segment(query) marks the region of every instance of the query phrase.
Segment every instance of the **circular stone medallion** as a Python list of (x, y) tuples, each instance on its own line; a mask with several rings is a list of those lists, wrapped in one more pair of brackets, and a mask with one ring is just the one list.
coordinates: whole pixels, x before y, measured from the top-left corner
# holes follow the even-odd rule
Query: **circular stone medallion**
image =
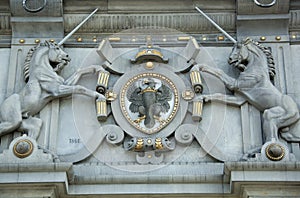
[(289, 150), (287, 146), (283, 143), (279, 141), (268, 141), (262, 146), (261, 151), (262, 156), (264, 160), (267, 159), (267, 160), (276, 161), (284, 161), (289, 159)]
[(121, 109), (123, 114), (129, 123), (137, 129), (147, 134), (151, 134), (155, 133), (159, 131), (167, 125), (174, 117), (178, 109), (179, 101), (178, 95), (178, 91), (176, 87), (172, 81), (164, 75), (157, 73), (141, 73), (129, 79), (121, 89), (120, 102)]
[(284, 158), (285, 152), (284, 147), (279, 144), (273, 143), (272, 143), (267, 146), (265, 151), (266, 155), (270, 160), (275, 161), (279, 161)]
[(14, 154), (18, 157), (21, 158), (25, 158), (29, 156), (33, 151), (33, 143), (28, 139), (22, 139), (20, 140), (14, 144), (13, 149)]

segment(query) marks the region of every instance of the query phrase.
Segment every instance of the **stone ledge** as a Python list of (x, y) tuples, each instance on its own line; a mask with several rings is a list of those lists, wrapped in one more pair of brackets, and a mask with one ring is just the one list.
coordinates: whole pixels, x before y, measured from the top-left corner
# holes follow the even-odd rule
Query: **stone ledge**
[(200, 197), (199, 194), (207, 194), (203, 197), (208, 197), (207, 193), (208, 194), (219, 194), (220, 196), (225, 193), (229, 193), (229, 186), (222, 184), (186, 184), (183, 183), (179, 184), (122, 184), (118, 185), (114, 184), (108, 185), (73, 185), (69, 186), (69, 192), (68, 190), (69, 195), (80, 195), (97, 194), (123, 195), (134, 195), (139, 194), (148, 195), (169, 195), (169, 197), (175, 197), (183, 194), (187, 194), (189, 198), (191, 194), (198, 194), (197, 198)]
[(300, 162), (225, 162), (225, 173), (227, 173), (231, 171), (270, 171), (268, 170), (277, 171), (300, 171)]
[(19, 172), (43, 172), (47, 171), (52, 172), (71, 171), (72, 167), (72, 163), (30, 163), (18, 164), (16, 163), (8, 164), (2, 163), (4, 164), (0, 164), (0, 173)]
[(95, 164), (78, 165), (74, 165), (73, 168), (74, 180), (70, 183), (75, 184), (95, 184), (100, 183), (105, 184), (138, 183), (136, 184), (155, 183), (219, 183), (223, 181), (223, 177), (224, 171), (223, 163), (199, 163), (177, 164), (166, 164), (165, 166), (157, 165), (150, 165), (157, 167), (155, 168), (151, 167), (151, 170), (147, 170), (147, 165), (130, 164), (124, 165), (121, 164), (107, 165), (100, 163), (93, 163)]

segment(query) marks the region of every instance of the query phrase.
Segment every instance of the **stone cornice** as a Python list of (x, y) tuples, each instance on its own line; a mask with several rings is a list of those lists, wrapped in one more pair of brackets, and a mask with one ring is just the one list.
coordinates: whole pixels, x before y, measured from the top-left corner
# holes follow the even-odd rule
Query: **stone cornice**
[(22, 164), (14, 163), (16, 164), (9, 163), (11, 164), (0, 164), (0, 173), (17, 172), (46, 172), (44, 171), (53, 172), (62, 172), (71, 171), (72, 165), (72, 163), (26, 163)]
[(280, 162), (276, 163), (264, 162), (253, 162), (250, 161), (246, 162), (225, 162), (225, 173), (227, 173), (231, 171), (271, 171), (269, 170), (276, 171), (299, 171), (300, 169), (300, 163), (298, 162)]
[[(132, 28), (149, 27), (149, 26), (170, 28), (187, 33), (214, 33), (219, 32), (200, 15), (196, 13), (188, 14), (190, 13), (177, 13), (175, 14), (96, 14), (88, 23), (81, 27), (78, 32), (89, 33), (113, 33)], [(230, 32), (235, 32), (236, 17), (234, 13), (210, 13), (209, 15), (226, 30)], [(86, 17), (86, 14), (65, 14), (64, 17), (65, 32), (69, 32), (79, 23)], [(11, 33), (11, 25), (10, 23), (11, 17), (10, 13), (0, 13), (0, 34), (7, 34)], [(296, 31), (300, 29), (300, 10), (290, 10), (290, 18), (289, 27), (290, 31)]]
[[(78, 32), (89, 33), (112, 33), (133, 28), (145, 28), (149, 27), (156, 28), (163, 27), (168, 28), (175, 29), (182, 32), (189, 33), (209, 33), (218, 32), (218, 30), (214, 27), (203, 17), (197, 13), (176, 13), (172, 14), (97, 14), (84, 25), (80, 29)], [(223, 27), (226, 31), (233, 32), (235, 31), (235, 13), (212, 13), (214, 14), (209, 14), (213, 20), (214, 20)], [(69, 32), (73, 29), (75, 25), (81, 22), (86, 16), (86, 14), (64, 14), (65, 32)]]
[[(9, 5), (9, 1), (0, 3), (0, 36), (8, 36), (12, 35), (12, 17), (24, 17), (24, 20), (28, 19), (27, 24), (30, 24), (30, 17), (42, 16), (44, 17), (63, 16), (64, 24), (64, 32), (68, 33), (87, 16), (92, 9), (98, 6), (99, 10), (91, 19), (78, 30), (77, 35), (90, 34), (111, 34), (134, 28), (165, 27), (189, 34), (216, 34), (220, 33), (217, 29), (210, 24), (207, 20), (194, 10), (193, 6), (197, 5), (203, 9), (206, 13), (228, 32), (232, 34), (236, 34), (236, 25), (237, 17), (235, 12), (245, 12), (250, 9), (248, 1), (240, 0), (237, 5), (241, 5), (241, 8), (235, 8), (235, 3), (223, 0), (201, 1), (190, 1), (184, 3), (174, 0), (174, 5), (167, 6), (165, 2), (161, 4), (156, 10), (154, 10), (155, 2), (149, 3), (149, 7), (143, 6), (140, 1), (130, 0), (128, 6), (124, 1), (112, 0), (106, 1), (102, 0), (88, 1), (69, 0), (63, 1), (63, 10), (59, 9), (56, 13), (49, 14), (46, 9), (38, 13), (29, 13), (24, 10), (19, 2), (15, 0), (11, 0)], [(299, 32), (300, 28), (300, 7), (300, 3), (294, 0), (290, 0), (290, 9), (287, 15), (289, 17), (289, 32)], [(52, 10), (57, 6), (61, 5), (61, 1), (55, 0), (48, 5)], [(281, 13), (286, 11), (287, 4), (283, 1), (279, 1), (285, 5), (284, 10), (278, 8), (274, 9)], [(180, 3), (181, 7), (177, 7)], [(255, 22), (255, 14), (253, 20)]]
[(235, 12), (236, 4), (234, 0), (183, 0), (170, 0), (166, 1), (156, 0), (149, 1), (131, 0), (87, 0), (83, 1), (75, 0), (64, 0), (64, 13), (87, 13), (96, 8), (100, 8), (99, 9), (98, 13), (104, 14), (121, 13), (131, 14), (144, 13), (190, 13), (195, 12), (194, 6), (197, 6), (206, 11), (213, 12)]

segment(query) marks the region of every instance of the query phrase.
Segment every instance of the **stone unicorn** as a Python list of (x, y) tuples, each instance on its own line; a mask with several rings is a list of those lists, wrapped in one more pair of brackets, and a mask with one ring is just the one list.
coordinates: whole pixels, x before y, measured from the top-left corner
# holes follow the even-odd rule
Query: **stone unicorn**
[(69, 63), (70, 59), (68, 54), (63, 51), (57, 44), (46, 41), (29, 50), (25, 62), (23, 71), (26, 84), (24, 88), (18, 93), (13, 94), (4, 100), (0, 107), (0, 136), (2, 136), (15, 131), (19, 131), (27, 133), (31, 137), (36, 139), (39, 135), (42, 124), (42, 120), (34, 116), (40, 112), (44, 106), (52, 100), (57, 98), (69, 96), (73, 94), (83, 94), (91, 97), (100, 98), (104, 98), (104, 96), (96, 92), (79, 85), (75, 85), (81, 76), (88, 73), (96, 73), (100, 68), (100, 66), (91, 66), (79, 70), (66, 80), (57, 74)]
[(203, 96), (206, 101), (212, 100), (241, 105), (245, 100), (254, 106), (263, 113), (263, 129), (265, 137), (265, 141), (278, 141), (278, 131), (280, 131), (281, 137), (288, 141), (296, 142), (300, 142), (300, 130), (293, 131), (288, 128), (299, 120), (299, 111), (297, 105), (291, 97), (282, 93), (272, 84), (271, 80), (275, 75), (274, 61), (271, 53), (269, 49), (256, 42), (249, 38), (248, 38), (240, 42), (236, 43), (230, 55), (228, 62), (233, 66), (239, 69), (240, 73), (237, 79), (230, 77), (221, 70), (203, 65), (197, 67), (202, 71), (214, 75), (222, 81), (228, 89), (234, 91), (242, 96), (242, 100), (234, 97), (228, 97), (221, 94), (217, 94), (209, 96)]

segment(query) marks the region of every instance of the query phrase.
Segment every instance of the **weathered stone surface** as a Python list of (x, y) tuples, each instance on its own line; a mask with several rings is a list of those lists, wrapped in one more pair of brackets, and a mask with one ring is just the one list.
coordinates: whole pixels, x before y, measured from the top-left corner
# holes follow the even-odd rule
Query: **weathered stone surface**
[[(294, 113), (296, 120), (300, 100), (298, 47), (299, 41), (299, 3), (295, 0), (276, 0), (273, 5), (266, 8), (256, 5), (254, 0), (166, 1), (75, 0), (55, 1), (47, 0), (46, 6), (39, 11), (32, 12), (45, 0), (24, 0), (28, 10), (22, 6), (22, 0), (0, 1), (0, 103), (26, 86), (23, 77), (23, 65), (29, 49), (45, 40), (59, 41), (98, 6), (98, 12), (63, 44), (72, 61), (59, 75), (66, 79), (67, 84), (75, 83), (90, 90), (103, 93), (102, 100), (84, 96), (75, 90), (72, 96), (52, 100), (34, 113), (35, 118), (21, 118), (28, 121), (20, 127), (27, 127), (39, 119), (43, 122), (37, 140), (22, 135), (20, 131), (12, 131), (0, 138), (0, 197), (95, 197), (99, 196), (120, 197), (179, 197), (298, 197), (300, 155), (298, 123), (285, 119), (289, 123), (276, 126), (280, 129), (273, 130), (268, 108), (259, 108), (279, 97), (261, 96), (271, 90), (278, 90), (287, 100), (279, 107)], [(200, 72), (200, 67), (226, 74), (226, 78), (238, 79), (241, 74), (237, 68), (242, 69), (252, 62), (248, 59), (232, 67), (227, 62), (232, 50), (232, 43), (193, 8), (199, 7), (228, 32), (239, 41), (250, 35), (253, 40), (260, 41), (272, 52), (274, 65), (272, 86), (258, 92), (260, 80), (257, 76), (267, 73), (259, 72), (252, 75), (257, 81), (252, 84), (244, 78), (239, 84), (245, 83), (246, 88), (252, 88), (260, 100), (255, 100), (243, 90), (232, 90), (232, 86), (225, 86), (221, 80), (208, 73)], [(18, 106), (16, 102), (3, 103), (10, 110)], [(91, 70), (96, 71), (81, 77), (77, 72), (84, 73)], [(278, 116), (280, 112), (275, 110), (271, 116)], [(263, 55), (251, 48), (259, 56), (265, 60)], [(255, 0), (267, 3), (274, 0)], [(24, 94), (37, 93), (35, 89)], [(11, 114), (5, 112), (0, 119)], [(37, 56), (32, 61), (40, 63)]]

